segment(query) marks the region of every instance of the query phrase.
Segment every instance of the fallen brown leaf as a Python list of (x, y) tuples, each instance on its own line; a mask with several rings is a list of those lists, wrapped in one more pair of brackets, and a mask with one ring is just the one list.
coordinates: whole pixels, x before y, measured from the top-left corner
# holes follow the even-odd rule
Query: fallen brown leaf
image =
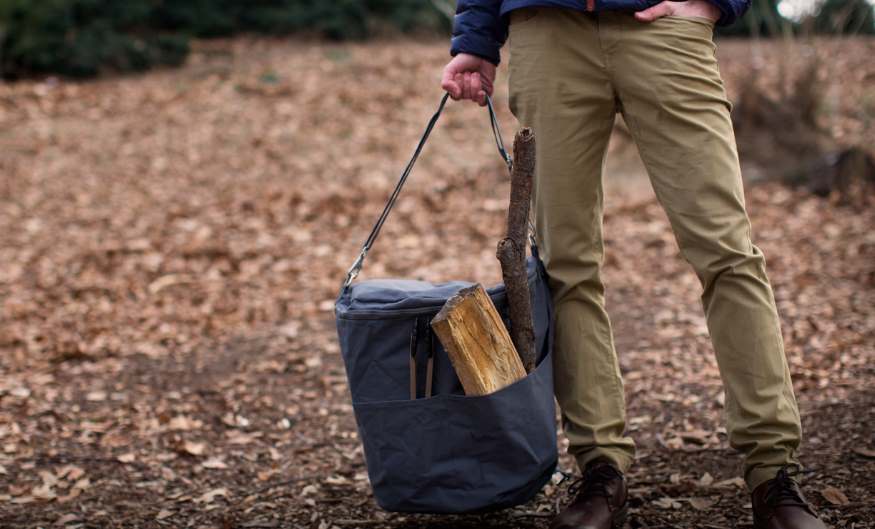
[(677, 436), (678, 435), (683, 441), (700, 445), (703, 445), (707, 443), (713, 434), (709, 432), (702, 430), (691, 430), (693, 431), (678, 432)]
[(692, 498), (688, 501), (692, 507), (697, 510), (704, 510), (708, 509), (713, 506), (716, 502), (714, 500), (707, 498)]
[(72, 488), (67, 494), (63, 496), (59, 496), (57, 499), (58, 503), (65, 503), (71, 500), (76, 498), (81, 495), (82, 489), (80, 488)]
[(167, 428), (171, 430), (186, 431), (202, 428), (203, 423), (201, 421), (192, 419), (184, 415), (180, 415), (172, 418), (167, 424)]
[(744, 489), (746, 485), (744, 481), (741, 477), (735, 477), (715, 483), (714, 482), (713, 486), (719, 488), (736, 487)]
[(196, 499), (195, 501), (199, 503), (212, 503), (217, 497), (222, 496), (226, 497), (229, 496), (229, 492), (227, 488), (217, 488), (212, 490), (205, 493)]
[(77, 522), (81, 519), (80, 515), (72, 513), (64, 515), (55, 521), (54, 525), (58, 526), (65, 525), (72, 522)]
[(206, 444), (202, 442), (185, 441), (182, 446), (182, 450), (186, 453), (193, 456), (200, 456), (204, 454), (206, 450)]
[(837, 506), (842, 506), (850, 503), (848, 498), (843, 491), (833, 486), (828, 486), (820, 490), (821, 495), (830, 503)]
[(50, 485), (43, 485), (38, 487), (34, 487), (31, 491), (31, 496), (36, 499), (43, 500), (54, 500), (57, 496), (56, 492), (52, 489)]
[(228, 465), (224, 461), (219, 458), (214, 457), (206, 460), (201, 464), (204, 468), (213, 469), (227, 469)]
[(655, 505), (663, 509), (678, 509), (682, 507), (681, 503), (676, 500), (668, 497), (664, 497), (659, 499), (652, 502)]

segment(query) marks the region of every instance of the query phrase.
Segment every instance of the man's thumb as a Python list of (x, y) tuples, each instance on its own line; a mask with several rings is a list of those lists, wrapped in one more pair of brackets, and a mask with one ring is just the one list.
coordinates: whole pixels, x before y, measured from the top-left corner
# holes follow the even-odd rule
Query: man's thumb
[(643, 11), (636, 12), (635, 17), (640, 21), (647, 22), (651, 22), (659, 18), (672, 14), (672, 7), (669, 1), (663, 1)]

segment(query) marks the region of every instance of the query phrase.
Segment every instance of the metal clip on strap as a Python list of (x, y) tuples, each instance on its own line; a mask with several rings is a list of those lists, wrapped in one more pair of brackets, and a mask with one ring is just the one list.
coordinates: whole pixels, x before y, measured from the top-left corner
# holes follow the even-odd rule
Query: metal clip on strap
[(509, 171), (512, 171), (513, 165), (512, 157), (508, 153), (505, 148), (501, 134), (499, 125), (496, 113), (495, 113), (491, 97), (487, 94), (486, 99), (490, 119), (490, 123), (499, 153), (506, 164)]
[[(361, 270), (368, 253), (378, 236), (402, 189), (438, 120), (444, 109), (449, 98), (449, 93), (445, 93), (440, 102), (438, 109), (430, 119), (424, 131), (410, 160), (403, 171), (381, 214), (363, 245), (359, 254), (349, 269), (345, 280), (342, 286), (342, 291), (349, 287)], [(486, 101), (493, 135), (500, 155), (510, 171), (512, 170), (513, 162), (505, 147), (491, 97), (487, 95)]]

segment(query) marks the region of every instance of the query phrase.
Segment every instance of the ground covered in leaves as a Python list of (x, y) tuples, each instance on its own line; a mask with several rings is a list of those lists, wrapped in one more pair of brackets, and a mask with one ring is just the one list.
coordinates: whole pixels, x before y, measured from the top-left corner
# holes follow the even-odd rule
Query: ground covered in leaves
[[(546, 527), (568, 484), (550, 484), (531, 504), (486, 516), (454, 517), (403, 516), (380, 512), (370, 494), (333, 327), (332, 305), (337, 288), (441, 93), (435, 84), (446, 55), (444, 43), (386, 42), (346, 47), (294, 41), (239, 41), (202, 43), (185, 68), (82, 84), (51, 80), (0, 86), (0, 527), (293, 527), (297, 528)], [(740, 459), (729, 450), (722, 424), (722, 390), (699, 304), (697, 279), (679, 257), (668, 224), (622, 139), (615, 143), (608, 178), (606, 282), (629, 404), (629, 428), (639, 443), (639, 459), (631, 474), (633, 528), (679, 527), (750, 528), (750, 508), (739, 478)], [(768, 182), (747, 190), (756, 241), (767, 254), (804, 421), (807, 494), (834, 528), (875, 528), (875, 209), (846, 207)], [(499, 274), (493, 251), (502, 226), (508, 188), (482, 109), (451, 104), (363, 274), (495, 281)], [(871, 145), (874, 108), (872, 41), (824, 41), (800, 53), (822, 53), (830, 104), (825, 122), (842, 141)], [(768, 65), (784, 52), (776, 45), (721, 44), (729, 89), (748, 87), (752, 76), (780, 75)], [(507, 138), (515, 128), (502, 90), (496, 99)]]

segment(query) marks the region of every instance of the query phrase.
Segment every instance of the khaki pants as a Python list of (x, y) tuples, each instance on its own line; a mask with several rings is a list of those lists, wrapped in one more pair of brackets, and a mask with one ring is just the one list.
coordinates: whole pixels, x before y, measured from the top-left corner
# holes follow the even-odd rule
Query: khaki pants
[(616, 112), (622, 113), (638, 147), (659, 201), (666, 211), (684, 258), (692, 265), (703, 287), (702, 300), (726, 393), (727, 428), (731, 445), (746, 454), (745, 479), (751, 489), (774, 476), (780, 466), (793, 464), (802, 431), (784, 352), (777, 312), (762, 253), (751, 243), (750, 224), (745, 209), (742, 183), (727, 99), (715, 57), (711, 23), (707, 19), (668, 17), (644, 25), (627, 13), (614, 12), (588, 14), (553, 8), (531, 8), (513, 12), (510, 33), (510, 105), (521, 124), (534, 128), (537, 141), (537, 170), (534, 205), (538, 235), (556, 306), (555, 387), (570, 448), (581, 468), (598, 456), (610, 457), (625, 470), (634, 459), (634, 443), (625, 434), (624, 394), (599, 272), (603, 257), (602, 222), (602, 169)]

